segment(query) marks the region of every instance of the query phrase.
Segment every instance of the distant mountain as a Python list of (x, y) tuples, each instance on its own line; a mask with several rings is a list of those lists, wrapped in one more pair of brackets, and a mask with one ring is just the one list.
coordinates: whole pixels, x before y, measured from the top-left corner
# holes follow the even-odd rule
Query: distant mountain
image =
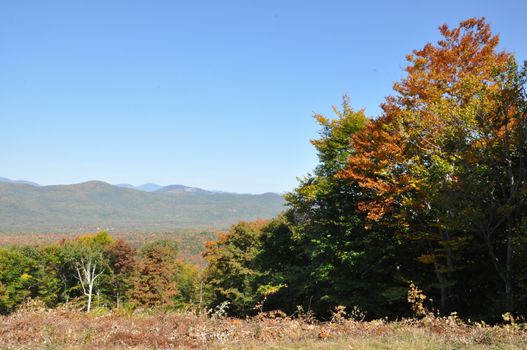
[(136, 189), (147, 192), (151, 192), (156, 191), (164, 187), (157, 184), (151, 183), (147, 183), (136, 187)]
[(169, 193), (173, 194), (188, 193), (197, 193), (206, 194), (204, 193), (213, 194), (218, 192), (207, 191), (199, 188), (189, 187), (182, 185), (169, 185), (156, 190), (157, 193)]
[(40, 186), (40, 185), (34, 182), (22, 180), (12, 180), (7, 178), (1, 177), (0, 178), (0, 182), (3, 183), (12, 183), (27, 184), (33, 186)]
[(130, 184), (120, 184), (114, 185), (119, 187), (133, 189), (146, 192), (151, 192), (156, 191), (162, 188), (163, 186), (152, 183), (147, 183), (139, 186), (135, 186)]
[(151, 232), (193, 227), (200, 228), (226, 228), (231, 224), (240, 220), (252, 220), (258, 218), (272, 218), (284, 209), (284, 200), (280, 195), (272, 193), (257, 195), (212, 192), (179, 185), (168, 186), (153, 192), (139, 191), (133, 188), (125, 188), (98, 181), (91, 181), (74, 185), (36, 186), (27, 184), (1, 181), (0, 186), (0, 232), (56, 232), (89, 231), (101, 228), (120, 231)]
[(136, 186), (130, 184), (126, 184), (124, 183), (122, 184), (115, 184), (115, 186), (123, 188), (134, 189), (136, 189)]
[(186, 193), (207, 193), (211, 194), (218, 193), (226, 193), (228, 192), (214, 191), (208, 191), (200, 188), (190, 187), (178, 184), (174, 185), (162, 186), (157, 184), (151, 183), (147, 183), (139, 186), (135, 186), (130, 184), (120, 184), (114, 185), (123, 188), (133, 189), (146, 192), (150, 192), (169, 193), (173, 194)]

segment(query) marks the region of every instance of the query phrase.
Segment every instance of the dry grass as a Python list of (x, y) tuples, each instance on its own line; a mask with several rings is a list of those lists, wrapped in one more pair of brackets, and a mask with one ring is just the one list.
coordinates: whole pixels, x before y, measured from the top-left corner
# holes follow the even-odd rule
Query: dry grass
[(0, 349), (7, 349), (205, 349), (400, 349), (527, 349), (527, 331), (518, 325), (492, 326), (481, 324), (467, 325), (454, 318), (419, 321), (409, 320), (394, 322), (375, 321), (363, 322), (339, 319), (334, 322), (320, 323), (308, 318), (293, 318), (264, 315), (245, 320), (197, 315), (193, 313), (130, 313), (102, 311), (87, 314), (63, 307), (54, 310), (34, 309), (25, 309), (0, 319)]

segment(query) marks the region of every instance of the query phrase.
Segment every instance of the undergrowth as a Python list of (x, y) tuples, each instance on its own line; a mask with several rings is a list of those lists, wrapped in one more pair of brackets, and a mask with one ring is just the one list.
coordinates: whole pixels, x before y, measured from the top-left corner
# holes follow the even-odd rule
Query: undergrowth
[(384, 320), (363, 321), (364, 316), (357, 308), (347, 312), (344, 307), (337, 307), (334, 311), (332, 320), (328, 322), (319, 322), (308, 313), (298, 313), (292, 318), (279, 311), (262, 313), (254, 317), (243, 319), (230, 318), (216, 309), (208, 313), (184, 312), (125, 312), (121, 310), (106, 310), (100, 309), (88, 314), (66, 306), (53, 309), (46, 309), (37, 304), (29, 304), (8, 316), (0, 317), (0, 349), (183, 349), (187, 348), (234, 349), (416, 349), (456, 349), (460, 348), (481, 349), (525, 349), (527, 342), (527, 332), (523, 324), (509, 320), (501, 325), (491, 326), (484, 323), (468, 323), (461, 320), (454, 314), (441, 318), (428, 312), (423, 317), (389, 322)]

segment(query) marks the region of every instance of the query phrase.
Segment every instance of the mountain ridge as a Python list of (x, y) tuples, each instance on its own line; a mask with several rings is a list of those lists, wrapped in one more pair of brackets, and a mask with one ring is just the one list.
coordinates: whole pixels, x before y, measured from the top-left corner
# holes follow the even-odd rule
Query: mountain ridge
[(31, 181), (21, 180), (12, 180), (4, 177), (0, 177), (0, 183), (13, 183), (26, 184), (38, 187), (40, 186), (39, 184)]
[(188, 186), (180, 184), (161, 185), (154, 183), (145, 183), (141, 185), (136, 185), (125, 183), (112, 184), (101, 180), (89, 180), (77, 183), (69, 184), (60, 184), (42, 185), (32, 181), (22, 180), (14, 180), (0, 176), (0, 183), (10, 183), (25, 184), (37, 187), (62, 186), (68, 186), (77, 185), (94, 182), (102, 183), (121, 188), (132, 189), (145, 192), (162, 192), (167, 193), (192, 192), (196, 192), (220, 194), (247, 194), (256, 195), (268, 193), (272, 193), (279, 194), (275, 192), (253, 193), (245, 193), (216, 190), (206, 190), (201, 188)]
[(224, 193), (202, 190), (184, 190), (193, 188), (179, 185), (183, 190), (174, 192), (153, 191), (149, 192), (120, 187), (101, 181), (88, 181), (77, 184), (65, 185), (35, 186), (28, 183), (0, 182), (0, 232), (69, 232), (102, 227), (112, 230), (150, 232), (154, 232), (185, 228), (225, 228), (236, 221), (272, 218), (284, 209), (284, 200), (279, 194), (242, 194)]

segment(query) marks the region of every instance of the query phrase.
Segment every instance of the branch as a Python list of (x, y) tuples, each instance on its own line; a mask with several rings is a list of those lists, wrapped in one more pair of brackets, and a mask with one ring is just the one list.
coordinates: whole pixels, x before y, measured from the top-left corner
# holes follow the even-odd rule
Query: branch
[(75, 268), (77, 272), (78, 276), (78, 280), (80, 281), (83, 292), (84, 295), (88, 295), (86, 291), (86, 290), (83, 279), (81, 275), (80, 268), (79, 269), (77, 262), (75, 265)]

